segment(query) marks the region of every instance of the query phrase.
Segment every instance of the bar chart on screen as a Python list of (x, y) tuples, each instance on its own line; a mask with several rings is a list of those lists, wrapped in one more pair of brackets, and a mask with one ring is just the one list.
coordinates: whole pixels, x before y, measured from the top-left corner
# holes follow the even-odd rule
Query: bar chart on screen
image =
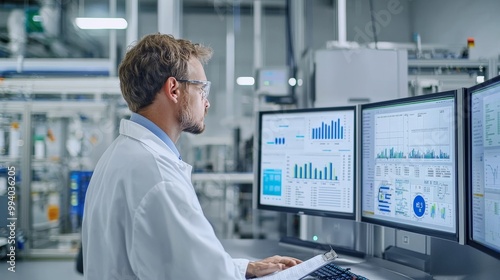
[(341, 123), (340, 117), (336, 120), (331, 120), (326, 122), (322, 121), (320, 125), (312, 128), (310, 133), (311, 139), (316, 140), (334, 140), (345, 139), (346, 135), (344, 133), (344, 127)]
[(450, 160), (450, 140), (454, 131), (450, 129), (451, 125), (448, 116), (453, 112), (447, 108), (437, 108), (432, 110), (415, 110), (403, 113), (398, 113), (382, 114), (376, 117), (375, 124), (377, 131), (375, 135), (375, 144), (377, 152), (376, 159), (385, 159), (440, 160)]
[(311, 181), (327, 181), (334, 182), (350, 180), (352, 175), (351, 164), (350, 164), (352, 160), (350, 156), (346, 155), (321, 155), (309, 156), (302, 155), (298, 156), (287, 156), (287, 179), (292, 180)]
[(304, 145), (305, 133), (304, 124), (305, 122), (303, 118), (294, 118), (290, 119), (282, 118), (283, 119), (271, 120), (264, 123), (264, 127), (262, 128), (264, 131), (262, 139), (262, 149), (267, 150), (304, 150)]

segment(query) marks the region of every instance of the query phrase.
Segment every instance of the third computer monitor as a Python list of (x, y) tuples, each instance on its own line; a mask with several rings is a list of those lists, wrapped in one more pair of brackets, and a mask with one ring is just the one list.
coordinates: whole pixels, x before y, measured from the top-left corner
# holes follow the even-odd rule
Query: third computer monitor
[(361, 211), (362, 221), (447, 239), (458, 240), (458, 229), (457, 152), (457, 91), (439, 93), (361, 105)]
[(469, 178), (467, 186), (468, 222), (468, 244), (473, 246), (495, 257), (500, 258), (500, 76), (468, 89), (469, 123), (468, 127), (469, 167)]
[(356, 110), (355, 106), (347, 107), (304, 109), (260, 112), (259, 118), (260, 128), (259, 132), (258, 167), (258, 208), (262, 209), (350, 219), (355, 219), (355, 162), (356, 132), (355, 122)]

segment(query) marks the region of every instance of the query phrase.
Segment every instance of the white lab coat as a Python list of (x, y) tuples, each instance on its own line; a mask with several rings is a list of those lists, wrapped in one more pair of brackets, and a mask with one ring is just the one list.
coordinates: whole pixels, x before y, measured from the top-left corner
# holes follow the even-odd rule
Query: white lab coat
[(171, 149), (154, 134), (139, 124), (128, 120), (122, 120), (120, 126), (120, 135), (105, 152), (96, 167), (87, 191), (82, 230), (84, 269), (85, 279), (100, 280), (130, 280), (134, 279), (151, 280), (162, 279), (185, 280), (212, 279), (216, 280), (235, 279), (245, 279), (245, 273), (249, 261), (242, 259), (232, 259), (224, 249), (215, 234), (212, 227), (204, 215), (191, 182), (191, 166), (178, 159)]

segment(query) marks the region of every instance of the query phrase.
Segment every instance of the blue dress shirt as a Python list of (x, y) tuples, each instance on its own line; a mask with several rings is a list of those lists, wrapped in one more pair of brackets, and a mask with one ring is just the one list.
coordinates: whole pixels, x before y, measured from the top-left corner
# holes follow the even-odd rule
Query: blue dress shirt
[(141, 115), (136, 113), (132, 113), (130, 120), (138, 124), (143, 126), (149, 130), (158, 137), (177, 155), (180, 160), (181, 158), (180, 154), (174, 143), (165, 132), (158, 127), (158, 126), (148, 119)]

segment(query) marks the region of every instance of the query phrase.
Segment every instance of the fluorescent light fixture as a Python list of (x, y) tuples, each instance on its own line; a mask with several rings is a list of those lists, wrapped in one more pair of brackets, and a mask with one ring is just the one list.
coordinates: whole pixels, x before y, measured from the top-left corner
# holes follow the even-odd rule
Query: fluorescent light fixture
[(253, 77), (238, 77), (236, 80), (237, 84), (240, 85), (254, 85), (255, 80), (254, 79)]
[(123, 18), (76, 18), (75, 21), (76, 25), (81, 29), (126, 29), (128, 24), (127, 25), (127, 21)]

